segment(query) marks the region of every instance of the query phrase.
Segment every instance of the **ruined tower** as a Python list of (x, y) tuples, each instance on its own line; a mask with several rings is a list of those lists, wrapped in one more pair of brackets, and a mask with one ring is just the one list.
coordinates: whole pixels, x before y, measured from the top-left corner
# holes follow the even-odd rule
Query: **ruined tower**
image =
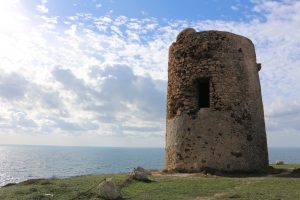
[(262, 99), (258, 72), (261, 64), (257, 64), (254, 45), (248, 38), (228, 32), (214, 31), (197, 32), (193, 29), (189, 28), (182, 31), (177, 37), (176, 41), (170, 46), (169, 53), (167, 107), (166, 148), (166, 169), (182, 172), (196, 172), (205, 169), (209, 169), (230, 172), (264, 172), (268, 165), (268, 155)]

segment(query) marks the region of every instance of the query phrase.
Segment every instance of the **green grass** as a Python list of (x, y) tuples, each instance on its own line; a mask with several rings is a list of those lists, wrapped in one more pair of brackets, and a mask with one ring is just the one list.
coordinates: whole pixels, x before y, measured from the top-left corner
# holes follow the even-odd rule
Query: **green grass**
[[(260, 200), (300, 200), (300, 178), (290, 177), (269, 177), (265, 176), (259, 177), (233, 177), (203, 176), (196, 175), (187, 177), (179, 176), (151, 176), (153, 182), (149, 183), (138, 182), (134, 182), (120, 190), (124, 199), (143, 200), (197, 200), (203, 199), (206, 200), (221, 199)], [(99, 199), (97, 186), (105, 177), (114, 177), (119, 184), (126, 180), (129, 174), (117, 174), (109, 175), (99, 175), (81, 176), (64, 179), (47, 179), (23, 182), (12, 186), (0, 188), (0, 199), (3, 200), (9, 199), (14, 200), (18, 199), (23, 200), (53, 199), (57, 200), (80, 199)], [(45, 194), (52, 194), (54, 197), (45, 196)]]
[[(116, 175), (101, 175), (81, 176), (64, 179), (47, 179), (27, 181), (20, 183), (16, 185), (2, 188), (0, 188), (0, 200), (9, 199), (14, 200), (18, 199), (22, 200), (45, 199), (71, 199), (77, 197), (79, 197), (75, 199), (97, 199), (97, 188), (95, 188), (86, 194), (78, 195), (99, 184), (104, 178), (109, 177), (113, 177), (120, 182), (128, 177), (126, 174), (120, 174)], [(45, 196), (45, 194), (53, 194), (53, 198)]]
[(212, 196), (216, 193), (232, 188), (242, 183), (244, 180), (225, 178), (219, 178), (189, 177), (175, 177), (166, 176), (162, 177), (153, 177), (155, 182), (148, 184), (143, 183), (139, 182), (132, 184), (128, 187), (124, 188), (122, 192), (124, 197), (130, 199), (155, 200), (153, 199), (162, 200), (166, 200), (170, 199), (175, 200), (188, 199), (192, 199), (196, 197)]
[[(300, 198), (300, 179), (298, 178), (290, 178), (268, 177), (270, 178), (265, 178), (249, 179), (249, 184), (243, 185), (242, 185), (237, 189), (230, 194), (237, 194), (241, 197), (235, 199), (260, 200), (299, 200)], [(226, 199), (228, 198), (223, 198)]]
[(300, 168), (300, 164), (287, 164), (279, 165), (273, 164), (270, 166), (274, 166), (273, 167), (278, 169), (291, 168)]

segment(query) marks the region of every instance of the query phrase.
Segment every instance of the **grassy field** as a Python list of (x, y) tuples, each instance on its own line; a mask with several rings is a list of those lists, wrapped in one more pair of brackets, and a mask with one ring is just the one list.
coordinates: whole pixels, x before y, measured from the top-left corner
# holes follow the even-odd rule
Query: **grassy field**
[[(267, 176), (255, 177), (231, 177), (205, 176), (197, 174), (190, 176), (151, 176), (152, 183), (134, 182), (120, 190), (124, 199), (149, 200), (201, 200), (226, 199), (259, 200), (300, 200), (300, 178), (292, 177), (271, 177)], [(0, 200), (11, 199), (61, 199), (65, 200), (72, 199), (99, 199), (97, 186), (105, 177), (114, 177), (120, 185), (127, 179), (128, 174), (117, 174), (109, 175), (101, 175), (81, 176), (64, 179), (53, 179), (31, 180), (20, 183), (16, 185), (0, 188)], [(283, 168), (291, 168), (288, 164)], [(275, 165), (275, 167), (284, 167)], [(296, 166), (300, 168), (300, 164)]]
[(288, 168), (300, 168), (300, 164), (288, 164), (280, 165), (272, 164), (271, 166), (275, 168), (281, 169)]

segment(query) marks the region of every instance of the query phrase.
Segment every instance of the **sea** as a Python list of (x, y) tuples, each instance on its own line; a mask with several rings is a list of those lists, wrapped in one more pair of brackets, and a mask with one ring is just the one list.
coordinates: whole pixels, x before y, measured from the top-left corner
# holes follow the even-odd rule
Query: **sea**
[[(136, 166), (141, 166), (147, 169), (163, 169), (164, 163), (164, 148), (127, 148), (105, 147), (76, 147), (54, 146), (1, 145), (0, 146), (0, 187), (10, 183), (16, 183), (30, 179), (43, 178), (64, 178), (73, 176), (104, 173), (110, 173), (131, 172)], [(282, 160), (286, 163), (293, 164), (300, 163), (300, 148), (269, 148), (269, 159), (270, 163), (274, 163), (278, 160)]]

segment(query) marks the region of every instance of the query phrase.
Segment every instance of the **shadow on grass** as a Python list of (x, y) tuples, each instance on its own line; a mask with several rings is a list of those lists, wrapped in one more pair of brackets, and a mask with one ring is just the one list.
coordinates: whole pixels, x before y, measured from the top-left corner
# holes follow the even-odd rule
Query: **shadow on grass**
[(169, 175), (176, 174), (185, 174), (183, 173), (190, 174), (198, 174), (202, 176), (214, 175), (222, 177), (240, 178), (259, 177), (273, 177), (296, 178), (300, 178), (300, 168), (296, 168), (292, 169), (288, 168), (287, 169), (283, 168), (275, 168), (271, 166), (269, 166), (266, 172), (249, 171), (232, 171), (230, 172), (217, 170), (212, 168), (204, 168), (199, 172), (200, 171), (196, 172), (176, 171), (164, 171), (160, 174), (171, 174)]

